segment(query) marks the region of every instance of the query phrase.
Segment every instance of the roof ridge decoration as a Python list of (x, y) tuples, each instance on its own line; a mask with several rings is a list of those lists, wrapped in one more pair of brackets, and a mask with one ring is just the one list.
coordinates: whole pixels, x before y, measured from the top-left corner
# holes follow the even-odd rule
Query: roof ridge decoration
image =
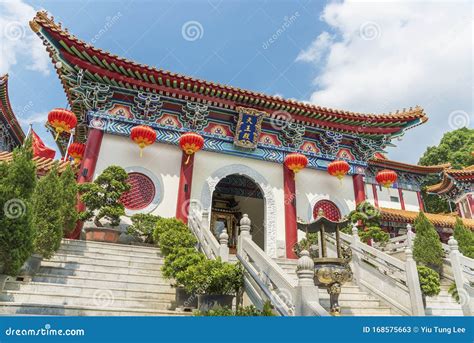
[(14, 113), (10, 103), (8, 86), (9, 74), (0, 75), (0, 124), (5, 125), (7, 129), (11, 130), (17, 145), (21, 145), (25, 138), (25, 134), (22, 129)]
[[(194, 78), (155, 68), (120, 57), (92, 46), (71, 34), (44, 11), (39, 11), (30, 23), (31, 28), (40, 36), (50, 54), (56, 69), (61, 79), (70, 104), (74, 111), (82, 111), (77, 107), (73, 109), (74, 97), (70, 92), (68, 82), (62, 78), (68, 72), (77, 73), (78, 69), (84, 69), (87, 76), (90, 80), (99, 80), (100, 83), (114, 85), (137, 91), (144, 91), (194, 99), (198, 102), (214, 105), (233, 110), (238, 106), (250, 107), (267, 112), (272, 117), (274, 112), (286, 111), (291, 115), (291, 121), (296, 121), (306, 125), (362, 136), (373, 137), (387, 136), (392, 138), (403, 134), (405, 130), (426, 122), (427, 118), (422, 108), (418, 106), (400, 111), (385, 113), (378, 115), (338, 110), (282, 98)], [(80, 118), (85, 116), (77, 113)]]

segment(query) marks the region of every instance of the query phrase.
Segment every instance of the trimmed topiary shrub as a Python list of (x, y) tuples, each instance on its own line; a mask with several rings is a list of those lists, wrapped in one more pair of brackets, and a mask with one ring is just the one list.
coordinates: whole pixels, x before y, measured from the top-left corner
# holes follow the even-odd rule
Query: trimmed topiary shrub
[(243, 307), (238, 307), (235, 311), (229, 308), (225, 307), (215, 307), (207, 311), (198, 311), (194, 312), (194, 316), (274, 316), (272, 305), (269, 301), (265, 301), (264, 305), (262, 310), (257, 309), (255, 306), (251, 305)]
[(424, 266), (417, 266), (418, 273), (420, 284), (421, 291), (424, 296), (430, 297), (438, 295), (440, 292), (440, 277), (438, 273), (434, 270), (428, 267)]
[(98, 228), (104, 225), (99, 221), (103, 218), (109, 219), (111, 227), (119, 226), (120, 222), (120, 217), (125, 215), (124, 205), (119, 200), (122, 194), (130, 189), (131, 186), (127, 183), (128, 175), (124, 169), (118, 166), (109, 166), (91, 183), (79, 184), (79, 190), (81, 197), (81, 201), (86, 205), (86, 210), (79, 215), (80, 219), (84, 221), (94, 217), (94, 223)]
[(456, 221), (454, 228), (453, 236), (457, 240), (460, 252), (465, 256), (470, 258), (474, 258), (474, 233), (470, 230), (465, 227), (461, 219), (457, 216)]
[(181, 248), (193, 248), (198, 243), (195, 237), (187, 228), (184, 230), (171, 230), (163, 232), (160, 236), (159, 246), (163, 254), (166, 256), (171, 253), (175, 250)]
[(64, 210), (63, 195), (60, 180), (56, 164), (45, 176), (39, 179), (32, 197), (33, 224), (35, 229), (34, 252), (39, 254), (48, 260), (59, 248), (63, 236), (64, 218), (63, 208)]
[(197, 264), (204, 260), (205, 258), (204, 254), (198, 252), (193, 248), (178, 248), (173, 251), (164, 258), (164, 264), (162, 268), (163, 276), (168, 279), (176, 278), (177, 274), (184, 271), (189, 267)]
[(33, 251), (34, 228), (32, 221), (32, 214), (30, 202), (36, 183), (36, 167), (33, 161), (33, 154), (31, 146), (31, 139), (27, 139), (23, 147), (16, 148), (13, 153), (13, 160), (9, 163), (2, 163), (0, 168), (0, 260), (3, 264), (4, 274), (11, 275), (17, 275), (21, 267), (24, 263), (31, 255)]
[(379, 227), (371, 226), (373, 227), (367, 227), (363, 230), (359, 231), (359, 236), (361, 241), (367, 244), (370, 240), (372, 240), (381, 244), (386, 244), (389, 240), (390, 237), (388, 233), (384, 231)]
[(161, 234), (168, 231), (176, 231), (180, 230), (181, 231), (188, 230), (187, 226), (180, 220), (179, 220), (175, 218), (159, 218), (156, 224), (153, 234), (153, 238), (155, 243), (159, 244)]
[(158, 221), (159, 221), (160, 217), (151, 214), (147, 214), (139, 213), (140, 214), (135, 214), (131, 217), (132, 223), (127, 229), (128, 234), (129, 234), (145, 243), (151, 244), (155, 243), (154, 237), (154, 232)]
[(72, 232), (76, 225), (77, 221), (79, 217), (76, 206), (77, 204), (78, 187), (77, 186), (75, 174), (70, 165), (69, 164), (60, 177), (61, 188), (60, 190), (62, 194), (62, 212), (64, 219), (63, 231), (65, 236)]
[(414, 223), (416, 234), (415, 241), (414, 239), (413, 254), (414, 260), (419, 264), (435, 269), (440, 269), (442, 265), (442, 261), (444, 254), (439, 236), (436, 230), (426, 217), (423, 212), (420, 212)]

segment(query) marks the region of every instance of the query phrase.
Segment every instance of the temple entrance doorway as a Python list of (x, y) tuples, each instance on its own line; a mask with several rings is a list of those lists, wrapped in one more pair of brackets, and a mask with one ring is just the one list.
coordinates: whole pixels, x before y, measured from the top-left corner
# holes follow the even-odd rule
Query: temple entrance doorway
[(211, 229), (217, 239), (224, 228), (229, 236), (229, 248), (231, 254), (235, 254), (236, 250), (238, 235), (238, 226), (243, 214), (247, 214), (251, 220), (251, 232), (253, 241), (263, 250), (265, 250), (265, 230), (264, 226), (265, 214), (265, 206), (263, 193), (258, 184), (248, 177), (243, 175), (231, 174), (220, 180), (215, 189), (212, 196)]

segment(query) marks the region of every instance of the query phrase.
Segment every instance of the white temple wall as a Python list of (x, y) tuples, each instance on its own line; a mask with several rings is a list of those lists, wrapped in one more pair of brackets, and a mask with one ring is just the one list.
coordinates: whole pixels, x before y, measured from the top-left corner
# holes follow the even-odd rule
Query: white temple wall
[(150, 213), (166, 217), (174, 217), (176, 213), (177, 192), (179, 183), (180, 169), (181, 159), (182, 153), (179, 147), (166, 144), (156, 143), (144, 149), (143, 153), (143, 157), (140, 157), (138, 146), (127, 137), (108, 134), (104, 134), (97, 164), (94, 179), (107, 167), (111, 165), (117, 165), (125, 168), (127, 172), (134, 171), (140, 172), (148, 176), (154, 181), (158, 198), (158, 203), (154, 205)]
[(405, 202), (405, 209), (408, 211), (419, 211), (419, 205), (418, 201), (417, 192), (413, 191), (403, 190), (404, 204)]

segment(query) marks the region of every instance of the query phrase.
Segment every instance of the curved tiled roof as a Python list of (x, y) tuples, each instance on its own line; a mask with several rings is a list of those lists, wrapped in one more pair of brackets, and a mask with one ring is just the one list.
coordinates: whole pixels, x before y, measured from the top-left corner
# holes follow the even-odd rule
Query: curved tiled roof
[(455, 170), (457, 169), (449, 169), (445, 170), (443, 174), (443, 178), (441, 182), (427, 187), (427, 192), (437, 194), (442, 194), (450, 191), (455, 185), (453, 180), (460, 182), (467, 182), (474, 183), (474, 164), (463, 169)]
[[(59, 24), (54, 22), (53, 18), (49, 18), (46, 12), (40, 11), (30, 23), (31, 28), (46, 40), (45, 44), (51, 56), (60, 77), (64, 75), (65, 69), (55, 63), (61, 60), (67, 62), (69, 68), (86, 70), (87, 77), (96, 81), (125, 88), (138, 89), (194, 99), (193, 101), (204, 102), (223, 107), (233, 109), (237, 106), (246, 106), (265, 110), (272, 116), (274, 112), (283, 111), (290, 113), (292, 120), (319, 127), (358, 135), (375, 136), (393, 136), (400, 135), (405, 130), (425, 122), (427, 118), (422, 108), (418, 107), (386, 114), (366, 114), (333, 109), (281, 98), (226, 85), (206, 81), (137, 63), (110, 53), (92, 46), (71, 34)], [(74, 103), (67, 82), (62, 78), (63, 85), (73, 108)]]
[(25, 139), (25, 135), (19, 124), (17, 119), (11, 107), (9, 98), (8, 93), (8, 74), (4, 74), (6, 75), (0, 76), (0, 113), (1, 119), (9, 128), (12, 135), (16, 141), (17, 145), (21, 145)]
[[(51, 158), (38, 157), (36, 156), (32, 158), (36, 165), (38, 175), (43, 175), (47, 173), (53, 167), (56, 162), (58, 163), (58, 170), (61, 174), (67, 167), (72, 163), (68, 161), (49, 159)], [(0, 162), (8, 162), (12, 161), (13, 157), (13, 152), (0, 152)]]
[(368, 161), (369, 166), (373, 166), (383, 168), (394, 169), (399, 170), (406, 171), (419, 174), (435, 174), (440, 173), (451, 166), (450, 163), (442, 164), (441, 165), (425, 166), (409, 164), (378, 157), (375, 157)]
[[(394, 222), (413, 223), (416, 218), (419, 214), (419, 212), (402, 210), (398, 209), (384, 208), (380, 208), (381, 212), (381, 220), (383, 221)], [(455, 224), (456, 220), (456, 216), (449, 214), (442, 214), (424, 213), (430, 222), (435, 226), (440, 227), (453, 228)], [(469, 229), (474, 230), (474, 219), (461, 218), (465, 226)]]

